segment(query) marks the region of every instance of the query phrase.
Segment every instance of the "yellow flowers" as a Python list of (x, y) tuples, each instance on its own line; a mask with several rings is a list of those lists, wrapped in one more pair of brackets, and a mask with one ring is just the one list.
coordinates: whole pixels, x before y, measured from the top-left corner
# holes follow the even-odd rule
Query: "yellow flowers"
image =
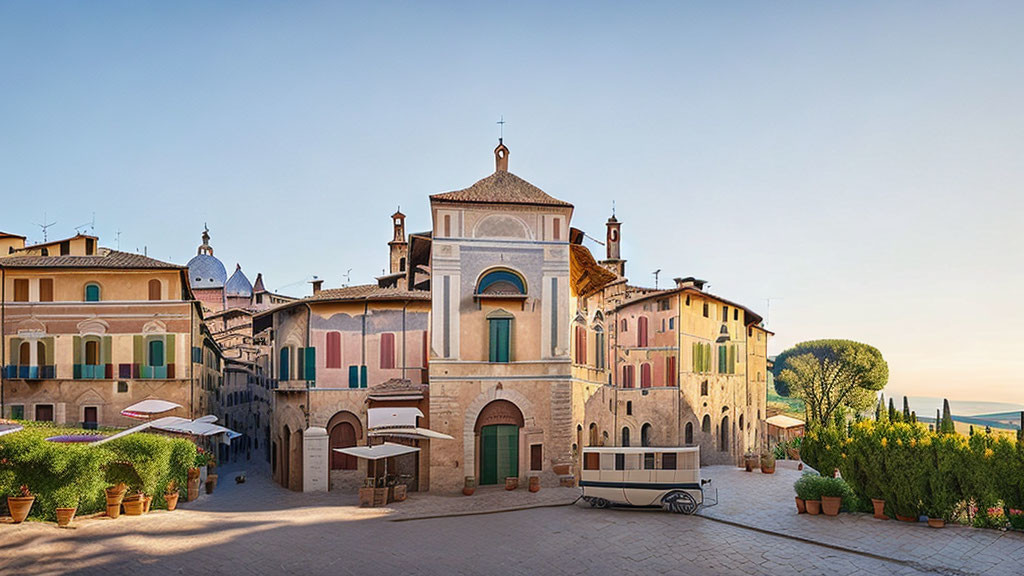
[(885, 437), (883, 437), (880, 442), (882, 447), (887, 447), (888, 443), (888, 439)]
[(898, 446), (902, 446), (903, 444), (902, 439), (897, 439), (896, 442)]
[(931, 442), (931, 440), (930, 436), (926, 436), (922, 438), (920, 442), (921, 446), (925, 447), (930, 446)]
[(845, 453), (841, 453), (841, 457), (842, 459), (846, 459), (847, 458), (847, 454)]
[(985, 458), (989, 458), (994, 455), (994, 451), (990, 448), (986, 448), (984, 452), (984, 456)]
[(846, 440), (846, 444), (848, 445), (853, 443), (853, 439), (851, 438), (847, 438)]
[(917, 440), (912, 438), (909, 443), (909, 444), (911, 447), (915, 447), (917, 444)]

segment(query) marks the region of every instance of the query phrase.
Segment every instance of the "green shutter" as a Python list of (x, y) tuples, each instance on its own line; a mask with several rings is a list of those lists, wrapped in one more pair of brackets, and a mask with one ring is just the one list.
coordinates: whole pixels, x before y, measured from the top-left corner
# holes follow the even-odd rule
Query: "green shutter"
[(281, 381), (288, 381), (290, 376), (289, 372), (290, 364), (289, 348), (283, 347), (280, 351), (280, 360), (278, 369), (279, 379)]
[(305, 353), (305, 378), (307, 381), (314, 382), (316, 378), (316, 358), (315, 347), (307, 347)]
[(489, 320), (490, 328), (490, 336), (489, 341), (490, 347), (489, 358), (490, 362), (503, 363), (509, 362), (510, 352), (510, 328), (511, 320), (506, 318), (498, 318)]
[(141, 335), (134, 335), (133, 352), (133, 363), (137, 365), (142, 366), (146, 364), (145, 359), (145, 346), (144, 337)]
[(166, 345), (165, 346), (166, 364), (171, 365), (175, 364), (176, 357), (175, 334), (167, 334), (165, 338)]
[(366, 365), (362, 365), (360, 368), (360, 388), (367, 388), (368, 374), (368, 370)]
[(359, 366), (353, 365), (349, 367), (349, 388), (359, 388)]
[(112, 364), (112, 336), (103, 336), (101, 344), (101, 364)]
[(50, 366), (55, 366), (55, 361), (54, 338), (49, 337), (44, 339), (46, 351), (45, 365)]
[(305, 347), (298, 347), (296, 351), (296, 369), (295, 373), (294, 378), (299, 380), (304, 379), (305, 361)]
[(73, 336), (73, 365), (82, 365), (82, 338), (79, 336)]

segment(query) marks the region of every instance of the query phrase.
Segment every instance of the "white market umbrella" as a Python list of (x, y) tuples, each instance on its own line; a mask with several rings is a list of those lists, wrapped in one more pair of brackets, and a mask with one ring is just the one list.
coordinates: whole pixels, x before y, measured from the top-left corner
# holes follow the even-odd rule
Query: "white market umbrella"
[(133, 418), (142, 418), (140, 419), (150, 418), (155, 415), (171, 411), (182, 406), (176, 403), (157, 399), (147, 399), (130, 406), (121, 411), (121, 415)]

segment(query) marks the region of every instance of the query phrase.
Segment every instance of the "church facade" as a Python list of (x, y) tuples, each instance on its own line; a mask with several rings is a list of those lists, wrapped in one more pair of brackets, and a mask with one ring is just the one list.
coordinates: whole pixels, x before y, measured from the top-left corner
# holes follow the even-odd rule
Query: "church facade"
[[(509, 149), (499, 141), (493, 173), (465, 189), (430, 195), (430, 231), (406, 235), (404, 213), (393, 214), (394, 237), (389, 244), (391, 270), (374, 285), (319, 291), (311, 297), (257, 315), (256, 331), (268, 334), (277, 387), (274, 427), (274, 477), (295, 490), (304, 485), (296, 476), (306, 459), (294, 438), (314, 426), (330, 437), (327, 448), (383, 441), (368, 431), (367, 407), (413, 405), (424, 413), (420, 425), (448, 438), (416, 439), (420, 452), (414, 465), (417, 488), (453, 493), (469, 482), (481, 485), (504, 484), (507, 477), (539, 476), (543, 485), (572, 485), (579, 474), (581, 447), (596, 445), (700, 445), (703, 463), (738, 463), (746, 451), (759, 449), (764, 443), (768, 333), (755, 311), (704, 291), (704, 280), (679, 277), (674, 288), (659, 290), (630, 285), (620, 252), (622, 223), (613, 216), (606, 224), (605, 258), (599, 262), (584, 244), (584, 232), (572, 226), (573, 204), (552, 196), (508, 171)], [(353, 485), (335, 476), (332, 451), (330, 488)], [(402, 330), (381, 315), (402, 312)], [(400, 349), (403, 371), (398, 374), (390, 354)], [(393, 332), (387, 349), (378, 332)], [(386, 348), (388, 359), (372, 364)], [(359, 472), (358, 462), (344, 464)], [(401, 334), (402, 346), (392, 343)]]

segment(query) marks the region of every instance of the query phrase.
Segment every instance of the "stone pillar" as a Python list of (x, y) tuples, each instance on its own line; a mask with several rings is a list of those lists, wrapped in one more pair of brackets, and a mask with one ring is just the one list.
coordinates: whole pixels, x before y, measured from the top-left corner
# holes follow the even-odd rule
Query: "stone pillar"
[(303, 492), (311, 492), (328, 491), (329, 438), (325, 428), (317, 427), (310, 427), (303, 433)]

